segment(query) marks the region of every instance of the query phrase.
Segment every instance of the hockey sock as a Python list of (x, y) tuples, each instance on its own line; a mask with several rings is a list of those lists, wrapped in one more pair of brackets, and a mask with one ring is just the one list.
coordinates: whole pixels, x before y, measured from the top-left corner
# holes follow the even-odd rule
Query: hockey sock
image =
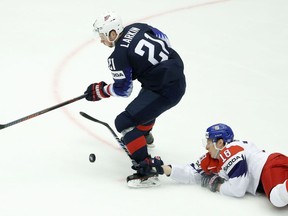
[(132, 158), (138, 163), (143, 160), (148, 156), (148, 152), (146, 142), (146, 140), (142, 132), (135, 128), (133, 130), (125, 134), (125, 135), (123, 138), (126, 147), (130, 153)]
[(270, 200), (273, 205), (277, 207), (283, 207), (287, 205), (288, 205), (288, 199), (287, 182), (288, 181), (287, 179), (285, 183), (279, 184), (272, 189), (270, 193)]

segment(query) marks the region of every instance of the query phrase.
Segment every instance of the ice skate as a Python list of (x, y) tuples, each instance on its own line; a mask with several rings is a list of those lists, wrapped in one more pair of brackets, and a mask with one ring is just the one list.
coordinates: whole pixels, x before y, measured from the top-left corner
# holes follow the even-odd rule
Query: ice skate
[(148, 175), (141, 175), (137, 173), (134, 174), (127, 177), (127, 183), (128, 187), (135, 188), (146, 188), (158, 186), (160, 185), (160, 182), (158, 178), (158, 174), (155, 172), (156, 173), (151, 173)]
[(135, 188), (155, 187), (160, 185), (160, 182), (157, 175), (165, 173), (164, 172), (162, 167), (163, 163), (163, 162), (159, 156), (155, 156), (153, 159), (149, 154), (149, 156), (139, 163), (137, 167), (132, 168), (138, 171), (134, 174), (127, 177), (127, 181), (128, 187)]

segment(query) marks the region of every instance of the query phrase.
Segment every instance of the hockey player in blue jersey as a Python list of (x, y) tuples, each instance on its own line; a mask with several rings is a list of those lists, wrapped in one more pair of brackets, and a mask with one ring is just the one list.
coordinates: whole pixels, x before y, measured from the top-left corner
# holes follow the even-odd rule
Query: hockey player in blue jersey
[(159, 30), (147, 24), (141, 23), (134, 23), (124, 27), (120, 17), (114, 12), (107, 12), (97, 18), (94, 24), (94, 31), (99, 34), (102, 43), (107, 46), (114, 49), (112, 53), (108, 58), (108, 66), (111, 71), (114, 82), (109, 85), (102, 81), (90, 84), (85, 92), (87, 101), (97, 101), (111, 96), (122, 97), (127, 97), (131, 94), (134, 80), (138, 80), (141, 84), (141, 90), (138, 95), (115, 119), (115, 126), (118, 132), (122, 133), (122, 140), (130, 154), (131, 158), (140, 165), (132, 168), (137, 172), (126, 179), (132, 188), (136, 184), (149, 184), (149, 179), (153, 179), (158, 174), (151, 167), (157, 168), (160, 164), (154, 164), (154, 159), (148, 154), (147, 145), (153, 145), (154, 140), (151, 131), (157, 117), (174, 106), (178, 104), (185, 92), (186, 85), (183, 62), (177, 52), (171, 47), (167, 36)]

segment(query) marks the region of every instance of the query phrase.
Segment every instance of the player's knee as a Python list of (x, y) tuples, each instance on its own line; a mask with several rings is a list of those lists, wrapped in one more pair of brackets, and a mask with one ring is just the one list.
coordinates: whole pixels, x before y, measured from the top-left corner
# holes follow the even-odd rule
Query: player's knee
[(116, 117), (115, 122), (115, 126), (117, 130), (117, 131), (121, 133), (129, 128), (134, 127), (134, 122), (133, 124), (132, 117), (125, 111), (121, 113)]

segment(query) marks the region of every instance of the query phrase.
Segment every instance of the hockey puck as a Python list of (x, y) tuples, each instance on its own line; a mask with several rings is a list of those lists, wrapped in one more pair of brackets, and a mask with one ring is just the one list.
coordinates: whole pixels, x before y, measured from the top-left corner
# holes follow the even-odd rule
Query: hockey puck
[(95, 154), (91, 153), (89, 156), (89, 160), (91, 163), (95, 162), (96, 158)]

